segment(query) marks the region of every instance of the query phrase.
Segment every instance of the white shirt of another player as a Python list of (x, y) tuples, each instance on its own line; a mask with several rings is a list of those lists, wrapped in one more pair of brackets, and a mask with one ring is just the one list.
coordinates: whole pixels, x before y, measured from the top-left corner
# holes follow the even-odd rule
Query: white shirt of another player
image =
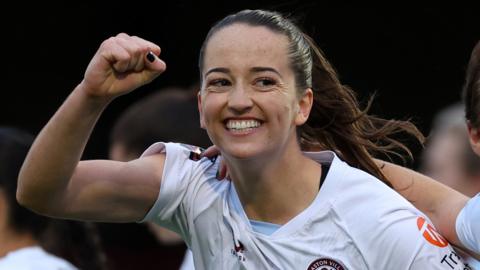
[(193, 252), (195, 269), (274, 269), (317, 270), (406, 269), (461, 270), (468, 269), (443, 237), (438, 234), (427, 218), (400, 195), (369, 174), (349, 166), (330, 151), (304, 154), (320, 163), (331, 165), (321, 189), (311, 205), (269, 236), (254, 231), (244, 211), (232, 181), (217, 181), (215, 176), (220, 160), (198, 159), (193, 148), (184, 145), (169, 143), (156, 143), (144, 152), (144, 156), (162, 152), (166, 153), (163, 177), (158, 199), (143, 221), (152, 221), (179, 233)]
[[(468, 201), (464, 208), (462, 209), (457, 218), (456, 223), (456, 231), (459, 239), (463, 245), (475, 253), (480, 254), (480, 193), (479, 193)], [(480, 262), (472, 257), (467, 257), (467, 262), (475, 269), (480, 269)]]
[(38, 246), (34, 246), (20, 249), (10, 252), (4, 257), (0, 258), (0, 270), (78, 270), (77, 268), (65, 260), (48, 253)]
[(475, 252), (480, 254), (480, 193), (474, 197), (469, 200), (465, 206), (461, 211), (458, 216), (456, 222), (456, 229), (458, 237), (462, 243), (466, 247), (471, 250)]
[(182, 263), (179, 270), (195, 270), (194, 266), (193, 255), (190, 249), (187, 249), (184, 256)]

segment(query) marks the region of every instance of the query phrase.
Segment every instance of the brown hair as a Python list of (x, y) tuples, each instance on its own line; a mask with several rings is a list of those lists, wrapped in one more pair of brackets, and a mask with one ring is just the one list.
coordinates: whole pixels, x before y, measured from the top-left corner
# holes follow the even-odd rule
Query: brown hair
[(471, 54), (466, 74), (466, 80), (463, 91), (463, 97), (465, 105), (465, 114), (466, 118), (470, 123), (473, 127), (480, 128), (480, 41), (478, 41)]
[(276, 12), (260, 10), (244, 10), (228, 16), (214, 25), (210, 30), (201, 48), (199, 60), (199, 68), (202, 75), (205, 49), (211, 36), (224, 27), (237, 23), (242, 23), (253, 26), (263, 26), (274, 32), (285, 35), (290, 40), (289, 53), (290, 65), (295, 75), (295, 80), (299, 96), (303, 95), (307, 88), (312, 88), (314, 95), (314, 102), (311, 114), (306, 123), (298, 128), (299, 142), (302, 150), (334, 150), (344, 160), (352, 166), (365, 170), (388, 184), (387, 180), (373, 160), (373, 156), (379, 154), (398, 154), (394, 149), (402, 149), (412, 158), (411, 151), (403, 144), (392, 137), (403, 131), (412, 135), (423, 144), (424, 138), (418, 129), (409, 121), (387, 120), (366, 114), (373, 100), (370, 100), (365, 110), (361, 110), (354, 91), (340, 82), (334, 69), (324, 56), (322, 52), (311, 38), (300, 30), (293, 22)]

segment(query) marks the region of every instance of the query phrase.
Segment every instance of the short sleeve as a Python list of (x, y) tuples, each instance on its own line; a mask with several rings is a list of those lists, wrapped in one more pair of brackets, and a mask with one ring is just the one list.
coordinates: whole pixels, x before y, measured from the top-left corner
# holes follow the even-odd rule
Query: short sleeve
[(157, 200), (141, 222), (151, 221), (178, 232), (183, 230), (179, 227), (184, 227), (187, 221), (185, 205), (184, 201), (188, 201), (188, 187), (192, 180), (192, 172), (198, 166), (198, 162), (190, 158), (191, 154), (194, 149), (182, 144), (168, 143), (155, 143), (146, 150), (141, 157), (161, 153), (165, 153), (166, 159), (165, 158), (164, 169), (159, 194)]
[(469, 249), (477, 253), (480, 253), (480, 193), (475, 196), (476, 197), (471, 198), (460, 212), (456, 220), (456, 229), (457, 235), (462, 244)]
[(181, 235), (184, 241), (189, 245), (192, 237), (192, 232), (195, 231), (195, 219), (206, 209), (208, 209), (222, 199), (229, 186), (229, 181), (218, 181), (215, 176), (221, 160), (216, 157), (201, 157), (201, 152), (199, 147), (184, 144), (174, 143), (156, 143), (149, 147), (142, 155), (142, 157), (161, 153), (165, 153), (165, 160), (163, 166), (163, 171), (158, 198), (146, 215), (140, 222), (152, 222), (176, 232)]

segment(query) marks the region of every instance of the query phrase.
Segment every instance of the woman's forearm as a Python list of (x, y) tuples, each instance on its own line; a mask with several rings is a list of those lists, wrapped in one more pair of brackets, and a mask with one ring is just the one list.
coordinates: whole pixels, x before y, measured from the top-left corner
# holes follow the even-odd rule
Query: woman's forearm
[(442, 235), (446, 237), (450, 242), (456, 245), (461, 245), (455, 230), (455, 222), (459, 213), (469, 198), (461, 193), (427, 176), (414, 171), (410, 169), (393, 164), (388, 162), (376, 160), (385, 175), (392, 185), (394, 189), (428, 216)]
[(70, 95), (38, 135), (26, 158), (19, 175), (17, 197), (20, 203), (40, 212), (45, 212), (57, 196), (61, 194), (68, 184), (81, 157), (89, 137), (97, 120), (108, 103), (108, 99), (87, 95), (81, 83)]

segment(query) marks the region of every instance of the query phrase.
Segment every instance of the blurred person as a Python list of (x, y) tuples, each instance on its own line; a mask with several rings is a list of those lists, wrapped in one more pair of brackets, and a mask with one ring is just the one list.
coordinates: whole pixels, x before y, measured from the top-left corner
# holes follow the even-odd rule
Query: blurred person
[[(110, 147), (109, 156), (111, 160), (128, 161), (139, 158), (145, 149), (154, 143), (160, 141), (175, 141), (201, 147), (209, 147), (211, 143), (205, 131), (200, 128), (198, 111), (196, 107), (197, 102), (195, 90), (171, 87), (159, 90), (156, 93), (150, 94), (128, 107), (119, 117), (114, 124), (110, 137)], [(147, 223), (148, 227), (155, 236), (161, 243), (169, 245), (183, 243), (181, 237), (176, 233), (152, 223)], [(190, 250), (186, 250), (180, 269), (183, 270), (193, 269), (193, 258)], [(129, 226), (143, 227), (142, 223)], [(119, 225), (108, 226), (110, 229)]]
[(43, 237), (42, 242), (46, 249), (56, 255), (66, 259), (80, 269), (91, 270), (108, 270), (115, 268), (108, 268), (106, 255), (103, 248), (103, 244), (100, 237), (96, 223), (58, 219), (52, 219)]
[(15, 197), (17, 186), (17, 181), (18, 173), (25, 157), (34, 139), (32, 135), (22, 130), (16, 128), (1, 126), (0, 129), (0, 270), (32, 270), (36, 269), (49, 270), (72, 270), (77, 269), (73, 264), (68, 261), (45, 250), (41, 239), (49, 223), (49, 219), (43, 216), (38, 215), (23, 207), (18, 204)]
[(449, 106), (438, 113), (434, 121), (427, 145), (423, 154), (421, 170), (426, 174), (435, 179), (457, 190), (470, 197), (472, 197), (480, 192), (480, 156), (477, 156), (470, 146), (467, 126), (464, 115), (465, 107), (462, 103), (457, 103)]
[(199, 63), (202, 85), (199, 97), (200, 122), (228, 165), (231, 181), (217, 181), (216, 176), (220, 163), (219, 158), (201, 158), (199, 149), (175, 143), (157, 143), (149, 147), (140, 158), (129, 162), (102, 160), (80, 161), (81, 154), (98, 117), (112, 100), (149, 82), (165, 70), (166, 64), (157, 57), (160, 53), (159, 46), (138, 37), (120, 34), (103, 42), (87, 68), (84, 78), (41, 132), (22, 167), (18, 197), (21, 202), (41, 213), (72, 219), (125, 222), (152, 221), (180, 233), (194, 254), (195, 267), (201, 269), (315, 269), (327, 265), (340, 269), (462, 269), (466, 267), (449, 245), (430, 224), (429, 219), (386, 185), (390, 183), (373, 158), (373, 153), (387, 153), (398, 147), (409, 150), (390, 136), (404, 130), (421, 140), (418, 130), (409, 122), (387, 120), (371, 116), (360, 109), (353, 91), (340, 83), (335, 72), (314, 42), (293, 23), (279, 13), (259, 10), (244, 10), (226, 17), (212, 27), (201, 49)]
[(212, 145), (205, 131), (200, 127), (199, 120), (199, 115), (197, 107), (196, 91), (188, 89), (175, 88), (173, 87), (159, 90), (155, 94), (150, 94), (128, 107), (126, 111), (120, 115), (113, 127), (110, 137), (110, 146), (109, 157), (115, 160), (126, 161), (138, 158), (148, 147), (160, 139), (167, 141), (174, 140), (181, 143), (189, 144), (205, 148)]

